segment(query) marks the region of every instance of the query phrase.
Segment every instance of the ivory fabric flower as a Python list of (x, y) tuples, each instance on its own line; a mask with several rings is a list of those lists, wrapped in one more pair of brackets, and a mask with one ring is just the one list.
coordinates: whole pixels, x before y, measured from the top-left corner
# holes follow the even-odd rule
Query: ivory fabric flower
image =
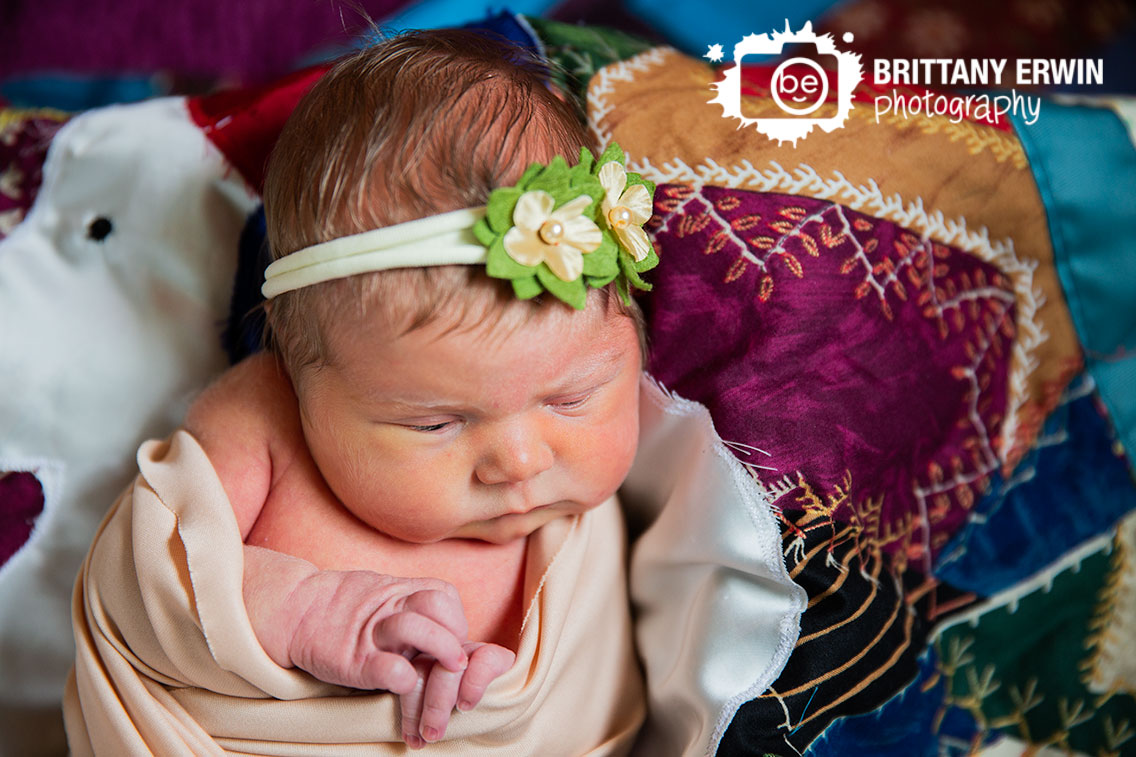
[(543, 261), (559, 279), (568, 282), (578, 279), (582, 274), (584, 266), (582, 255), (596, 250), (602, 242), (602, 232), (593, 220), (582, 215), (593, 201), (591, 197), (582, 195), (555, 209), (555, 199), (542, 189), (524, 192), (517, 201), (512, 218), (514, 224), (506, 233), (503, 240), (504, 249), (516, 262), (534, 267)]
[(600, 166), (598, 178), (605, 193), (601, 206), (603, 216), (622, 247), (628, 251), (637, 262), (644, 261), (653, 246), (642, 226), (651, 216), (652, 197), (648, 188), (638, 183), (627, 188), (627, 174), (625, 168), (617, 162), (611, 161)]
[(588, 290), (613, 284), (622, 301), (630, 305), (633, 290), (650, 291), (651, 285), (640, 276), (658, 265), (658, 256), (641, 226), (651, 215), (654, 184), (623, 168), (626, 158), (620, 146), (612, 141), (597, 159), (587, 147), (581, 147), (579, 161), (570, 167), (563, 156), (554, 156), (547, 164), (531, 163), (514, 186), (498, 187), (490, 193), (483, 216), (472, 227), (473, 236), (486, 248), (485, 263), (488, 276), (509, 281), (516, 296), (523, 301), (546, 293), (579, 310), (586, 309)]

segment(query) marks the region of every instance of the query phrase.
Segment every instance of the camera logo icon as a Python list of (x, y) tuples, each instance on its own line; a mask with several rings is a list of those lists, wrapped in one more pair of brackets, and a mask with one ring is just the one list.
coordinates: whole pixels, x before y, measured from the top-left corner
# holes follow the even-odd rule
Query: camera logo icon
[(829, 89), (829, 82), (824, 69), (815, 60), (805, 57), (793, 57), (780, 64), (775, 70), (771, 80), (771, 96), (782, 111), (791, 116), (804, 116), (814, 112), (823, 105), (827, 98)]
[[(793, 33), (787, 21), (785, 31), (759, 35), (749, 34), (733, 47), (734, 66), (727, 69), (722, 80), (712, 85), (718, 95), (708, 102), (723, 106), (723, 117), (739, 119), (741, 126), (753, 126), (760, 132), (779, 142), (790, 141), (794, 145), (815, 127), (830, 132), (844, 125), (852, 106), (852, 93), (863, 77), (860, 55), (855, 53), (838, 51), (831, 35), (816, 35), (809, 22), (800, 30)], [(813, 58), (796, 55), (781, 62), (773, 72), (770, 82), (770, 95), (782, 114), (774, 117), (751, 118), (743, 113), (741, 98), (741, 63), (746, 56), (776, 56), (782, 54), (787, 46), (796, 51), (805, 50), (815, 53)], [(836, 89), (835, 114), (816, 113), (828, 102), (830, 91)], [(720, 60), (722, 55), (721, 45), (711, 45), (707, 56), (713, 61)], [(832, 61), (827, 70), (819, 61)], [(846, 34), (845, 41), (850, 41), (851, 36)]]

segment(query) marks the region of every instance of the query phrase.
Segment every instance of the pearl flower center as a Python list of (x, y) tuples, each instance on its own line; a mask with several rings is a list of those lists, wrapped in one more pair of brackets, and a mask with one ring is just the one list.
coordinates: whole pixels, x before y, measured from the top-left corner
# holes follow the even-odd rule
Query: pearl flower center
[(558, 244), (563, 240), (564, 234), (564, 225), (559, 221), (549, 219), (539, 227), (538, 234), (541, 240), (547, 244), (552, 245)]
[(630, 209), (625, 206), (615, 206), (608, 213), (608, 219), (610, 226), (614, 229), (621, 229), (632, 223), (632, 215)]

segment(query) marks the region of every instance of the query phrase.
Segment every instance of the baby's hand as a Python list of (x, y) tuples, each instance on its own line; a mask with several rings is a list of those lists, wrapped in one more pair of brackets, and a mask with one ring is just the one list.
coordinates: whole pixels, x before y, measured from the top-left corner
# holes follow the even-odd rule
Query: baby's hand
[(408, 746), (416, 749), (442, 738), (455, 705), (462, 711), (471, 710), (479, 703), (488, 685), (512, 666), (516, 656), (512, 651), (493, 644), (470, 642), (463, 647), (470, 663), (464, 672), (453, 672), (428, 655), (421, 655), (412, 660), (417, 673), (417, 683), (413, 691), (400, 697), (400, 702), (403, 737)]
[(468, 642), (468, 626), (456, 587), (441, 580), (396, 578), (369, 571), (321, 571), (309, 562), (263, 548), (245, 546), (245, 604), (256, 635), (271, 658), (284, 667), (296, 666), (327, 682), (362, 689), (383, 689), (399, 695), (404, 739), (413, 748), (442, 737), (455, 704), (463, 711), (478, 705), (487, 686), (512, 666), (515, 654), (497, 645)]
[(443, 669), (460, 678), (469, 661), (464, 647), (469, 629), (456, 588), (441, 580), (396, 578), (369, 571), (317, 571), (306, 578), (293, 591), (294, 607), (301, 612), (286, 647), (289, 662), (324, 681), (360, 689), (384, 689), (400, 695), (411, 694), (419, 684), (419, 675), (410, 660), (421, 655), (431, 655)]

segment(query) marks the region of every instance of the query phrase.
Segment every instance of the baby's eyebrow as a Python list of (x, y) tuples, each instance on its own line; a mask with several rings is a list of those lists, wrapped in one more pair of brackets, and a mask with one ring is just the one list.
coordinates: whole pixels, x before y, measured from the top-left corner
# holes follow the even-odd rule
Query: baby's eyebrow
[(433, 413), (438, 412), (455, 412), (466, 411), (470, 408), (462, 404), (448, 401), (417, 400), (374, 396), (370, 398), (374, 405), (396, 412), (418, 413), (423, 412)]
[(621, 362), (626, 357), (622, 350), (609, 350), (599, 354), (595, 359), (581, 363), (577, 370), (566, 373), (555, 385), (562, 388), (552, 392), (565, 391), (569, 388), (577, 388), (579, 384), (587, 383), (597, 387), (613, 380), (618, 374)]
[[(460, 414), (477, 414), (485, 411), (474, 404), (468, 404), (446, 400), (439, 400), (381, 397), (373, 397), (372, 402), (374, 406), (392, 414), (409, 416), (447, 413)], [(545, 398), (578, 391), (590, 391), (611, 382), (619, 374), (616, 366), (605, 361), (597, 365), (596, 369), (563, 377), (545, 390), (537, 393), (538, 398)], [(610, 366), (611, 371), (601, 370)]]

